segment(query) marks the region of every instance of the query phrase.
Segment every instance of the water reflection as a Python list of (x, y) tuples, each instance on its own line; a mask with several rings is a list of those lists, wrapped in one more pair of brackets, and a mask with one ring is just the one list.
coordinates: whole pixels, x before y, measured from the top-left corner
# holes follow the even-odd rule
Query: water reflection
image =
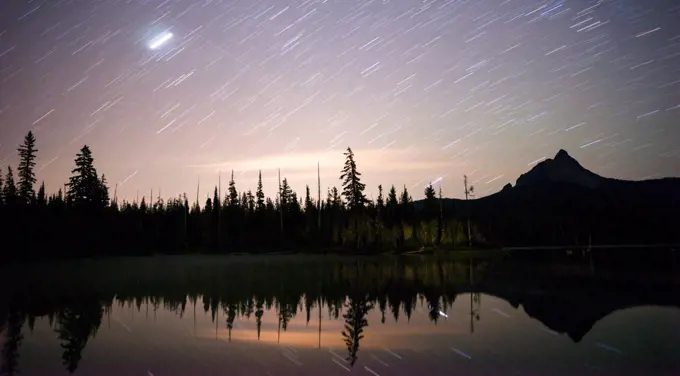
[[(609, 275), (605, 277), (537, 270), (518, 273), (515, 267), (498, 260), (461, 260), (426, 257), (382, 258), (282, 258), (272, 259), (244, 258), (176, 258), (94, 261), (25, 267), (3, 273), (0, 300), (0, 328), (2, 332), (2, 374), (57, 374), (128, 373), (151, 362), (154, 369), (167, 368), (173, 374), (183, 366), (193, 375), (198, 367), (216, 370), (221, 366), (208, 364), (217, 357), (229, 356), (232, 373), (245, 372), (247, 359), (265, 368), (307, 367), (292, 373), (319, 372), (330, 374), (326, 367), (344, 372), (353, 368), (383, 369), (380, 374), (389, 376), (388, 358), (414, 368), (418, 359), (430, 367), (436, 363), (442, 372), (470, 367), (465, 374), (488, 374), (489, 369), (523, 368), (551, 370), (559, 362), (584, 374), (632, 369), (630, 362), (638, 362), (641, 372), (652, 367), (663, 370), (680, 365), (668, 349), (680, 346), (680, 341), (680, 321), (680, 311), (627, 311), (618, 326), (587, 341), (589, 347), (577, 346), (600, 320), (621, 309), (640, 306), (680, 306), (680, 295), (674, 281), (652, 281), (643, 275), (625, 283)], [(627, 329), (639, 321), (648, 322), (647, 353), (614, 363), (602, 356), (637, 349), (633, 343), (610, 343), (613, 337), (635, 336)], [(48, 359), (59, 350), (60, 370)], [(587, 364), (570, 362), (579, 354), (589, 359)], [(566, 334), (571, 346), (551, 337)], [(330, 355), (315, 350), (331, 348)], [(525, 359), (514, 364), (509, 359)]]

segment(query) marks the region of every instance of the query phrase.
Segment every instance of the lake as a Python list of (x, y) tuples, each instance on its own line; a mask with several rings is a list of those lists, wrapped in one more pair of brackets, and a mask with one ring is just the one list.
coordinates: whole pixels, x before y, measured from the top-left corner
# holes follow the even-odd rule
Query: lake
[(680, 286), (676, 273), (614, 272), (573, 264), (531, 264), (508, 261), (502, 257), (402, 256), (358, 257), (321, 256), (167, 256), (161, 257), (70, 261), (12, 266), (0, 271), (1, 370), (3, 374), (40, 375), (345, 375), (351, 373), (365, 375), (680, 375)]

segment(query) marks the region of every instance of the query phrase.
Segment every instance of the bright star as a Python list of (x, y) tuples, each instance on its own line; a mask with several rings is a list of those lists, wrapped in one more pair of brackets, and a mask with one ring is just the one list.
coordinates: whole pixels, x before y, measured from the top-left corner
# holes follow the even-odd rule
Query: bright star
[(157, 49), (167, 42), (168, 41), (173, 37), (173, 34), (169, 32), (165, 32), (155, 37), (151, 42), (148, 47), (153, 50)]

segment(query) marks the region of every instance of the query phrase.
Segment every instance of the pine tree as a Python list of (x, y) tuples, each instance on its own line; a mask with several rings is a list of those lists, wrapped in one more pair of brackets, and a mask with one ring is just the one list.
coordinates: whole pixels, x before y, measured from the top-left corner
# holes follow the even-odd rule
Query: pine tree
[(359, 218), (363, 209), (368, 202), (364, 193), (365, 187), (360, 178), (361, 174), (357, 169), (356, 163), (354, 159), (354, 154), (349, 146), (344, 154), (346, 158), (345, 163), (340, 179), (342, 182), (343, 190), (342, 195), (346, 198), (348, 208), (354, 217), (354, 224), (356, 247), (359, 247), (360, 239), (359, 222)]
[(252, 191), (250, 190), (248, 190), (246, 195), (247, 201), (247, 207), (249, 212), (252, 213), (254, 212), (256, 208), (255, 197), (252, 193)]
[[(402, 225), (406, 223), (413, 227), (415, 226), (415, 222), (413, 216), (413, 210), (412, 199), (408, 192), (407, 188), (404, 184), (403, 190), (400, 196), (399, 205), (399, 210), (401, 215)], [(403, 237), (404, 237), (403, 241), (405, 241), (405, 235), (402, 230)], [(413, 231), (412, 236), (416, 235), (415, 231)]]
[(284, 178), (282, 182), (281, 188), (280, 199), (280, 204), (281, 208), (288, 208), (289, 205), (293, 203), (293, 196), (294, 194), (292, 190), (287, 181), (287, 178)]
[(391, 227), (401, 222), (401, 220), (398, 202), (397, 194), (396, 189), (394, 185), (392, 185), (388, 193), (386, 204), (386, 222), (389, 227)]
[(72, 174), (67, 185), (67, 204), (77, 207), (86, 206), (90, 207), (97, 206), (105, 207), (108, 196), (108, 188), (103, 185), (101, 180), (97, 177), (97, 172), (94, 166), (92, 154), (88, 146), (84, 145), (76, 156), (75, 163), (76, 167), (72, 170)]
[(256, 208), (259, 212), (260, 211), (264, 210), (265, 206), (265, 196), (263, 192), (262, 177), (261, 171), (259, 171), (258, 178), (256, 193), (255, 195), (257, 199), (256, 202)]
[(398, 203), (398, 201), (396, 189), (394, 185), (392, 185), (388, 193), (387, 205), (396, 207)]
[(439, 210), (439, 214), (437, 217), (437, 245), (440, 245), (441, 243), (442, 234), (443, 230), (443, 205), (442, 190), (440, 185), (439, 190), (438, 198)]
[(344, 206), (342, 199), (342, 198), (337, 187), (332, 187), (331, 192), (332, 204), (333, 208), (338, 209), (343, 208)]
[[(378, 185), (378, 196), (376, 202), (376, 206), (375, 219), (378, 231), (377, 238), (379, 248), (382, 247), (383, 241), (383, 229), (385, 225), (385, 204), (383, 194), (383, 189), (382, 185)], [(384, 314), (383, 317), (384, 320)]]
[(213, 206), (216, 210), (215, 209), (215, 213), (216, 215), (219, 211), (221, 206), (220, 203), (220, 199), (218, 191), (218, 187), (215, 187), (214, 189), (213, 198), (212, 200)]
[[(110, 201), (109, 193), (107, 183), (107, 181), (104, 174), (102, 174), (102, 176), (99, 182), (98, 189), (98, 200), (101, 205), (105, 207), (109, 205)], [(161, 204), (162, 206), (162, 202), (161, 200)], [(160, 201), (160, 196), (159, 199)]]
[(5, 204), (12, 204), (16, 202), (17, 196), (17, 189), (15, 185), (13, 171), (11, 167), (12, 166), (8, 166), (4, 184), (2, 194)]
[(436, 198), (436, 192), (433, 187), (431, 182), (426, 188), (425, 187), (424, 193), (426, 200), (435, 200)]
[(3, 196), (4, 188), (4, 180), (2, 176), (2, 171), (0, 167), (0, 205), (2, 205), (4, 201), (4, 194)]
[(229, 184), (228, 190), (229, 204), (230, 207), (234, 208), (238, 207), (239, 203), (239, 196), (237, 191), (235, 187), (234, 174), (232, 169), (231, 178)]
[(24, 140), (23, 144), (18, 148), (18, 152), (20, 160), (18, 167), (18, 175), (19, 179), (18, 184), (18, 194), (20, 198), (24, 203), (28, 203), (33, 199), (35, 194), (34, 187), (36, 180), (34, 169), (37, 149), (35, 147), (35, 138), (32, 132), (29, 131)]
[(405, 205), (409, 205), (412, 201), (412, 200), (409, 194), (406, 186), (404, 184), (404, 187), (400, 197), (400, 204)]
[(346, 158), (345, 163), (340, 179), (342, 183), (343, 190), (342, 194), (347, 202), (348, 209), (357, 211), (361, 210), (368, 201), (365, 196), (364, 192), (365, 188), (365, 184), (361, 183), (361, 174), (357, 169), (352, 150), (348, 147), (346, 152), (344, 154)]
[(305, 212), (310, 213), (308, 212), (312, 212), (314, 208), (314, 204), (311, 198), (310, 190), (309, 185), (306, 185), (305, 204)]
[(47, 201), (46, 202), (46, 197), (45, 186), (44, 181), (43, 181), (40, 186), (37, 194), (37, 198), (36, 201), (38, 205), (46, 205)]
[(436, 192), (433, 187), (431, 182), (424, 190), (425, 200), (425, 219), (428, 220), (432, 219), (435, 215), (437, 203)]

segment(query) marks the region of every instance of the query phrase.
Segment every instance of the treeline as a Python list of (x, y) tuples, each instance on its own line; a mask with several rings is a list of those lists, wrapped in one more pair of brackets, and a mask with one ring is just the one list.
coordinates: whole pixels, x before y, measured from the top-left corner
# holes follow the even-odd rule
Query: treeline
[(426, 188), (424, 204), (417, 207), (406, 187), (399, 193), (393, 185), (386, 193), (380, 185), (376, 201), (367, 200), (352, 150), (348, 148), (345, 154), (346, 162), (341, 174), (342, 186), (329, 189), (321, 200), (315, 198), (308, 185), (303, 198), (293, 192), (285, 176), (280, 182), (276, 198), (265, 197), (260, 173), (256, 191), (238, 191), (232, 174), (224, 193), (219, 186), (213, 188), (213, 195), (203, 203), (190, 203), (187, 194), (165, 200), (160, 196), (120, 202), (102, 174), (96, 170), (91, 150), (86, 144), (76, 156), (72, 174), (63, 190), (48, 195), (43, 182), (35, 192), (36, 179), (34, 169), (37, 150), (35, 136), (29, 131), (18, 150), (19, 158), (16, 183), (13, 169), (8, 165), (4, 179), (0, 178), (0, 219), (4, 225), (6, 258), (62, 257), (201, 252), (205, 253), (266, 252), (281, 250), (349, 250), (367, 252), (383, 252), (438, 245), (450, 247), (467, 244), (469, 240), (466, 224), (454, 219), (441, 204), (442, 199), (431, 185)]

